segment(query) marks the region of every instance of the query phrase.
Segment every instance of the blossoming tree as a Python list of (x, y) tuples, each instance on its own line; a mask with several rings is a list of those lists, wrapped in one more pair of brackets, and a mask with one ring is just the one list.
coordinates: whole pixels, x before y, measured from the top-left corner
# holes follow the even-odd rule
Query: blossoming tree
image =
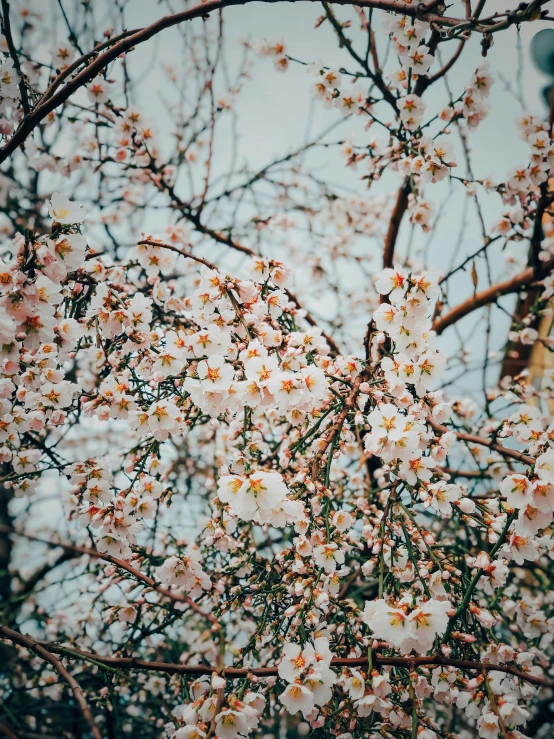
[[(9, 737), (165, 737), (196, 739), (275, 736), (514, 739), (552, 735), (554, 671), (554, 423), (554, 371), (535, 379), (525, 368), (526, 346), (554, 347), (547, 330), (554, 291), (554, 229), (551, 224), (554, 114), (518, 116), (525, 161), (488, 179), (475, 177), (470, 153), (489, 109), (494, 41), (549, 17), (548, 1), (533, 0), (499, 13), (490, 0), (419, 4), (394, 0), (323, 1), (317, 26), (337, 39), (345, 66), (300, 57), (272, 38), (240, 41), (240, 55), (229, 58), (225, 24), (241, 0), (156, 4), (159, 20), (136, 30), (126, 24), (134, 2), (45, 6), (3, 1), (0, 65), (0, 194), (4, 208), (0, 275), (0, 734)], [(333, 114), (331, 128), (258, 170), (236, 155), (237, 105), (254, 66), (310, 75), (316, 116)], [(174, 26), (182, 47), (180, 62), (167, 70), (166, 138), (156, 132), (156, 110), (139, 104), (133, 64), (148, 39), (161, 38)], [(441, 209), (436, 195), (446, 183), (469, 203), (481, 233), (468, 254), (461, 251), (455, 227), (449, 230), (447, 269), (404, 242), (434, 234)], [(339, 153), (358, 187), (347, 193), (318, 170), (321, 157)], [(513, 377), (499, 372), (502, 356), (522, 361)], [(451, 373), (474, 374), (469, 390), (460, 391)], [(341, 121), (351, 122), (357, 136), (341, 138)], [(441, 86), (448, 99), (438, 106), (433, 91)]]

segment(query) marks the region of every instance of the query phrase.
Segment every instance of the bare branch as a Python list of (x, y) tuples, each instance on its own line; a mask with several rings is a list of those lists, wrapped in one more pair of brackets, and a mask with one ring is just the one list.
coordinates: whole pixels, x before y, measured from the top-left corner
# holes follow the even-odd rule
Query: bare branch
[(67, 670), (58, 658), (35, 640), (29, 637), (11, 629), (6, 626), (0, 626), (0, 633), (6, 638), (28, 649), (36, 654), (51, 665), (67, 684), (71, 689), (82, 713), (90, 728), (94, 739), (102, 739), (101, 734), (87, 703), (81, 688), (73, 676)]
[(542, 265), (537, 275), (533, 266), (502, 282), (494, 285), (474, 295), (451, 310), (445, 315), (435, 320), (433, 326), (433, 330), (440, 334), (446, 329), (477, 309), (496, 302), (497, 299), (505, 295), (516, 293), (526, 288), (532, 283), (548, 274), (554, 265), (554, 261), (550, 260)]

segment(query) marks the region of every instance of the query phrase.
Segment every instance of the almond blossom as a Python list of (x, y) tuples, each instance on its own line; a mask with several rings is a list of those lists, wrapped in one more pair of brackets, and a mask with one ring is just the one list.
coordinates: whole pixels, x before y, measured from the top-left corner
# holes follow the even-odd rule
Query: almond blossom
[[(544, 1), (494, 14), (487, 4), (459, 9), (395, 3), (367, 9), (328, 3), (300, 46), (291, 35), (255, 38), (257, 6), (244, 14), (242, 39), (228, 37), (233, 7), (171, 9), (150, 18), (131, 0), (121, 14), (31, 2), (3, 8), (0, 62), (0, 599), (4, 664), (0, 689), (0, 726), (9, 735), (133, 736), (201, 739), (291, 735), (406, 738), (520, 737), (549, 734), (553, 664), (554, 372), (549, 366), (554, 285), (553, 134), (547, 111), (525, 90), (533, 115), (511, 110), (522, 95), (496, 79), (524, 79), (528, 35), (521, 33), (522, 53), (506, 60), (499, 50), (531, 19), (540, 31), (550, 21)], [(153, 43), (145, 76), (139, 46), (159, 33), (170, 34), (171, 46)], [(263, 117), (287, 120), (284, 150), (268, 124), (255, 136)], [(294, 3), (276, 13), (284, 28), (302, 22)], [(55, 46), (44, 48), (44, 30), (56, 28)], [(338, 37), (336, 59), (326, 48)], [(141, 31), (128, 31), (130, 13)]]

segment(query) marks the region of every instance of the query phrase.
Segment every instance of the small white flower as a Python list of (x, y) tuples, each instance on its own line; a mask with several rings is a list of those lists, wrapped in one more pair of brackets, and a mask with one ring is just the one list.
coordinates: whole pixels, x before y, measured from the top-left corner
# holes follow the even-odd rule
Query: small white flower
[(289, 713), (294, 714), (300, 710), (305, 718), (312, 712), (315, 706), (315, 701), (314, 694), (306, 687), (296, 683), (287, 686), (286, 690), (279, 696), (281, 702), (285, 707)]
[(48, 211), (53, 220), (63, 225), (72, 225), (82, 223), (86, 217), (85, 209), (80, 205), (71, 201), (64, 195), (56, 191), (52, 196), (50, 201), (47, 201), (47, 205)]

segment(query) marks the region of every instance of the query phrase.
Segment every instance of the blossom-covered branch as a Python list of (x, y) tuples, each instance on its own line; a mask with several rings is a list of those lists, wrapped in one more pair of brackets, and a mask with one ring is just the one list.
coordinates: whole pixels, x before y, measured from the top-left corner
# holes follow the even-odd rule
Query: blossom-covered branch
[[(302, 4), (321, 48), (271, 37), (276, 22), (297, 23), (300, 4), (249, 5), (268, 35), (252, 39), (247, 14), (239, 42), (229, 28), (241, 3), (216, 0), (176, 10), (164, 0), (149, 15), (139, 2), (44, 7), (2, 2), (4, 36), (0, 44), (0, 235), (0, 657), (0, 731), (22, 737), (46, 733), (65, 738), (225, 739), (311, 734), (319, 739), (509, 737), (544, 736), (554, 725), (550, 704), (554, 679), (554, 450), (552, 340), (554, 284), (554, 142), (550, 115), (514, 114), (517, 143), (497, 143), (490, 130), (507, 129), (513, 101), (524, 102), (523, 68), (508, 81), (504, 50), (515, 45), (521, 24), (549, 18), (541, 0), (496, 13), (486, 0), (420, 5), (388, 0)], [(277, 135), (286, 106), (297, 140), (283, 151)], [(486, 151), (499, 164), (493, 180), (474, 151)], [(529, 355), (529, 364), (508, 375), (499, 368)], [(140, 46), (161, 34), (164, 44)], [(260, 100), (271, 110), (263, 124)], [(333, 65), (326, 54), (337, 43)]]

